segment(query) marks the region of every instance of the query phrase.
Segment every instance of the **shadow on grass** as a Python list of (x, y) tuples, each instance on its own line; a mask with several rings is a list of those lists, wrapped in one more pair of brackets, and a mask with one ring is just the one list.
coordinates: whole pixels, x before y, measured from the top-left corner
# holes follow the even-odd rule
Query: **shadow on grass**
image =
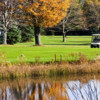
[(68, 46), (74, 45), (80, 46), (84, 45), (82, 46), (86, 45), (90, 45), (90, 43), (87, 43), (83, 44), (43, 44), (46, 45), (70, 45)]
[(74, 41), (69, 41), (67, 42), (71, 42), (74, 43), (72, 42), (80, 43), (78, 42), (85, 43), (90, 43), (90, 41), (81, 41), (78, 40)]

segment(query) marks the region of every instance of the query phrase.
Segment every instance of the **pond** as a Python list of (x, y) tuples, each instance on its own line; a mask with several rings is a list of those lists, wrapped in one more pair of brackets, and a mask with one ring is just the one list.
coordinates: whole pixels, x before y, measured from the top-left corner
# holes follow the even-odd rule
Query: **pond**
[(78, 75), (80, 76), (68, 76), (64, 77), (50, 78), (45, 77), (39, 78), (28, 78), (24, 79), (8, 80), (1, 80), (0, 83), (0, 100), (100, 100), (100, 76), (93, 76), (95, 75), (89, 76), (82, 76)]

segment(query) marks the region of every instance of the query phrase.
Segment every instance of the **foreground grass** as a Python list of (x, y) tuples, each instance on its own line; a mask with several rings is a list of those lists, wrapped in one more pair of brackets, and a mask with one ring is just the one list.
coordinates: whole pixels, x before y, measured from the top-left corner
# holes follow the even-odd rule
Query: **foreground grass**
[[(5, 52), (6, 61), (10, 61), (11, 62), (16, 63), (21, 61), (21, 55), (23, 55), (26, 57), (23, 57), (24, 62), (50, 62), (54, 60), (55, 59), (54, 55), (56, 54), (57, 58), (56, 58), (58, 62), (61, 58), (60, 58), (62, 55), (62, 60), (72, 61), (79, 60), (74, 57), (73, 58), (73, 53), (74, 54), (78, 55), (80, 52), (85, 55), (86, 55), (86, 56), (89, 60), (93, 60), (97, 54), (100, 55), (100, 49), (96, 48), (90, 48), (91, 36), (69, 36), (65, 39), (67, 39), (66, 43), (63, 43), (62, 40), (62, 36), (41, 36), (41, 40), (42, 44), (41, 46), (34, 46), (35, 43), (33, 42), (22, 43), (18, 43), (14, 45), (6, 45), (8, 46), (1, 45), (0, 48), (0, 53)], [(2, 56), (1, 59), (2, 61)]]
[(12, 78), (27, 77), (35, 77), (39, 76), (37, 77), (43, 76), (52, 77), (73, 75), (79, 75), (86, 74), (84, 75), (88, 74), (93, 75), (100, 74), (100, 60), (98, 60), (91, 62), (85, 60), (81, 61), (80, 59), (80, 61), (76, 63), (77, 62), (71, 63), (62, 62), (51, 64), (38, 64), (32, 65), (34, 64), (30, 65), (32, 64), (21, 64), (6, 66), (8, 65), (2, 65), (0, 68), (0, 79), (10, 78), (14, 79)]

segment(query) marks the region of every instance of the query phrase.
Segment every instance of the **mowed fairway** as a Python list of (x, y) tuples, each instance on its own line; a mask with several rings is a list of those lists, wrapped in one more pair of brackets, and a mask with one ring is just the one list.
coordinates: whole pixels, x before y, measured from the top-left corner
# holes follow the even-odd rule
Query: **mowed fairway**
[[(24, 54), (25, 58), (25, 62), (35, 62), (36, 58), (37, 59), (42, 62), (52, 61), (52, 58), (53, 60), (55, 53), (57, 56), (57, 60), (60, 60), (60, 55), (62, 55), (64, 60), (65, 59), (66, 59), (70, 61), (76, 59), (72, 59), (74, 58), (69, 55), (72, 53), (78, 53), (82, 52), (81, 53), (86, 55), (89, 59), (94, 59), (96, 55), (96, 54), (100, 55), (100, 49), (98, 48), (90, 48), (91, 38), (91, 36), (68, 36), (66, 39), (66, 43), (63, 43), (62, 40), (62, 36), (41, 36), (41, 41), (42, 45), (40, 46), (34, 46), (35, 43), (33, 42), (19, 43), (18, 43), (14, 45), (6, 45), (8, 46), (1, 45), (0, 48), (0, 53), (5, 52), (6, 54), (6, 60), (9, 61), (14, 62), (18, 62), (22, 60), (20, 60), (21, 58), (21, 54)], [(34, 41), (34, 39), (32, 40)]]

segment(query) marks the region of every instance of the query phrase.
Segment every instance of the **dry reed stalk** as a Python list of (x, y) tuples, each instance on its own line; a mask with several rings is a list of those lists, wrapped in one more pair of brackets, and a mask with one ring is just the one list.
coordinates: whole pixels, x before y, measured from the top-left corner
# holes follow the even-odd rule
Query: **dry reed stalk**
[[(61, 62), (55, 62), (51, 63), (47, 64), (42, 64), (38, 63), (32, 64), (28, 64), (24, 63), (24, 59), (22, 56), (22, 60), (21, 64), (11, 64), (11, 63), (6, 61), (5, 53), (3, 53), (2, 60), (3, 58), (2, 62), (4, 63), (1, 64), (0, 71), (0, 77), (5, 77), (3, 76), (8, 77), (12, 76), (15, 77), (22, 76), (26, 77), (29, 76), (33, 76), (37, 75), (37, 76), (41, 75), (45, 75), (49, 76), (48, 75), (52, 76), (55, 75), (55, 76), (60, 75), (78, 74), (94, 74), (98, 73), (96, 74), (100, 73), (100, 60), (98, 59), (94, 61), (91, 61), (91, 62), (87, 60), (87, 59), (84, 55), (80, 53), (79, 57), (79, 59), (80, 57), (79, 62), (76, 62), (70, 63), (67, 61), (62, 61), (62, 55), (61, 58)], [(72, 53), (71, 55), (75, 57), (76, 54)], [(56, 55), (55, 57), (55, 61), (56, 61)]]

